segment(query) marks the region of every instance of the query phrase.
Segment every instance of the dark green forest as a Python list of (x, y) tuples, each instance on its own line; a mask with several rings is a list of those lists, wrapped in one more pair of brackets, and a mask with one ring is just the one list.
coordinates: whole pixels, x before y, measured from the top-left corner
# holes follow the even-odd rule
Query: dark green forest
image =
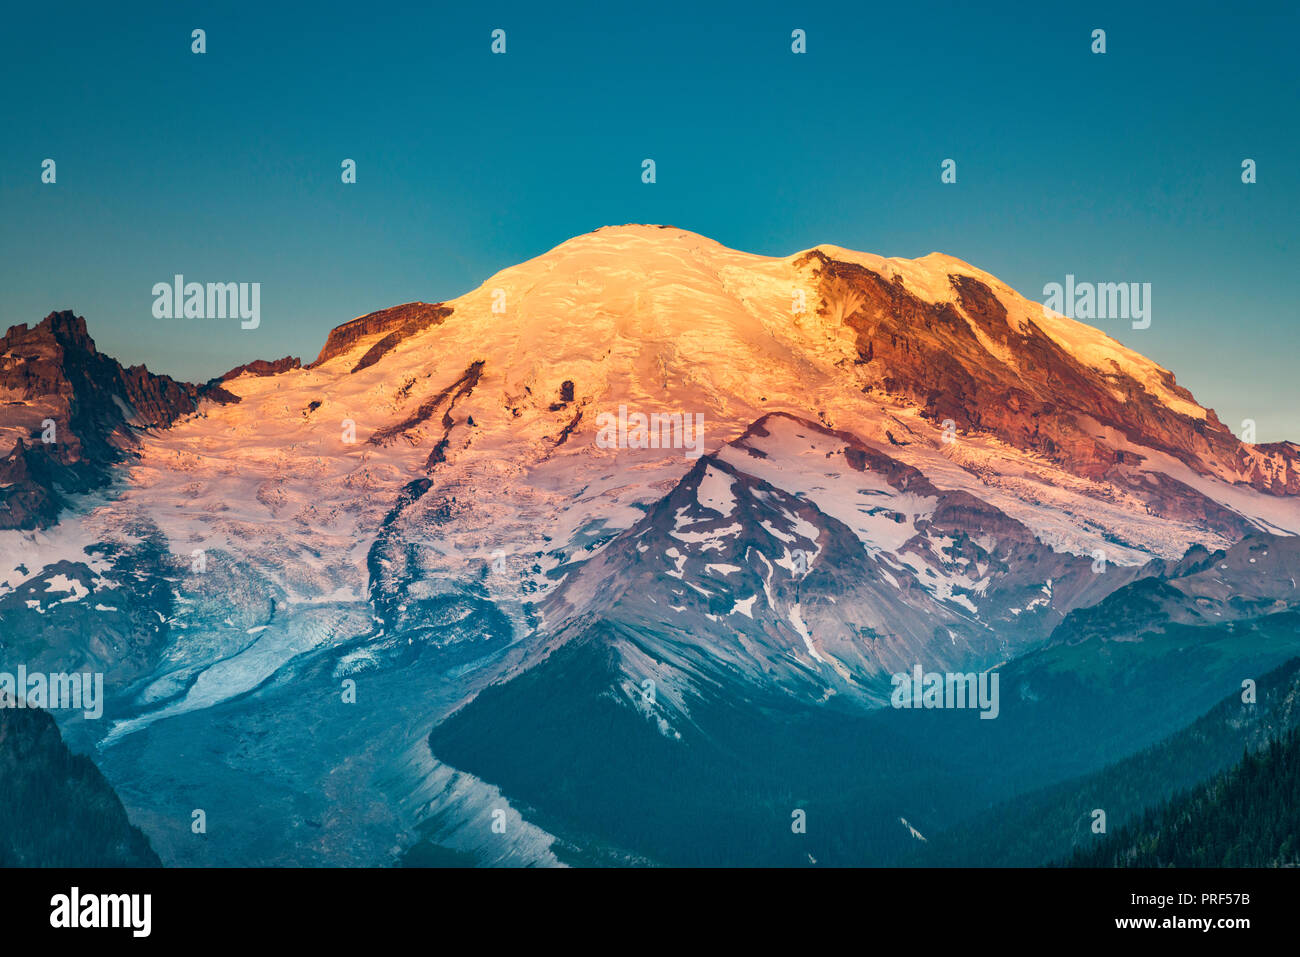
[(141, 830), (131, 825), (120, 799), (89, 758), (73, 754), (64, 743), (54, 719), (44, 710), (0, 708), (0, 867), (70, 867), (159, 866), (160, 862)]
[(1069, 864), (1078, 867), (1263, 867), (1300, 866), (1300, 728), (1293, 729), (1257, 752), (1245, 751), (1239, 764), (1199, 787), (1185, 791), (1142, 815), (1141, 819), (1098, 841), (1093, 847), (1077, 849)]
[(1237, 764), (1244, 750), (1258, 750), (1300, 723), (1300, 659), (1293, 659), (1257, 680), (1257, 701), (1244, 703), (1239, 692), (1233, 693), (1192, 724), (1140, 752), (1088, 774), (1030, 791), (972, 816), (952, 828), (930, 834), (928, 843), (909, 848), (907, 854), (892, 863), (916, 866), (1023, 867), (1045, 865), (1067, 859), (1078, 849), (1091, 849), (1101, 838), (1091, 831), (1093, 809), (1104, 809), (1111, 830), (1138, 820), (1144, 812), (1210, 780)]

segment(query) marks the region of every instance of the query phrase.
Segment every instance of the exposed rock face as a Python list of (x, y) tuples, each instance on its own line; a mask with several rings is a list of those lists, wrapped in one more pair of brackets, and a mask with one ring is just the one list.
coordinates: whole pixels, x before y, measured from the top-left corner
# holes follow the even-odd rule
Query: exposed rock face
[[(1009, 315), (1005, 299), (976, 277), (954, 273), (947, 277), (955, 294), (950, 302), (931, 302), (917, 296), (898, 276), (891, 279), (863, 265), (839, 260), (816, 248), (802, 260), (817, 270), (822, 296), (821, 314), (849, 326), (857, 336), (858, 370), (865, 388), (912, 402), (937, 425), (950, 418), (958, 430), (987, 432), (1018, 448), (1032, 450), (1085, 478), (1124, 482), (1124, 467), (1140, 464), (1140, 456), (1124, 448), (1128, 442), (1166, 453), (1200, 474), (1217, 474), (1277, 495), (1300, 493), (1300, 451), (1292, 442), (1247, 447), (1209, 410), (1200, 410), (1190, 392), (1178, 385), (1171, 373), (1150, 365), (1165, 402), (1117, 361), (1089, 364), (1085, 350), (1071, 350), (1031, 317)], [(1163, 489), (1142, 489), (1153, 508), (1178, 512), (1182, 500), (1197, 497), (1171, 479)], [(1242, 534), (1239, 519), (1226, 511), (1203, 518), (1227, 534)]]
[(275, 375), (284, 372), (300, 368), (302, 364), (300, 358), (289, 356), (274, 360), (254, 360), (236, 367), (219, 377), (213, 382), (224, 382), (232, 380), (245, 373), (259, 377)]
[(201, 397), (222, 401), (222, 393), (208, 394), (197, 386), (150, 373), (143, 364), (127, 368), (97, 351), (83, 318), (65, 311), (52, 313), (32, 329), (24, 323), (10, 328), (0, 343), (0, 449), (7, 453), (0, 466), (8, 485), (0, 489), (0, 528), (38, 528), (53, 523), (61, 506), (60, 492), (84, 492), (107, 483), (109, 467), (122, 460), (134, 441), (133, 433), (140, 429), (163, 428), (196, 409)]
[(12, 327), (0, 342), (0, 387), (9, 403), (53, 397), (69, 423), (87, 434), (79, 440), (84, 444), (107, 440), (101, 429), (85, 428), (98, 422), (118, 425), (126, 417), (112, 399), (118, 398), (130, 405), (132, 424), (141, 427), (165, 427), (194, 409), (198, 387), (149, 372), (143, 364), (125, 369), (110, 357), (100, 354), (87, 332), (85, 320), (69, 311), (52, 313), (32, 329), (23, 324)]
[(27, 445), (23, 440), (19, 438), (11, 451), (0, 460), (0, 488), (3, 499), (0, 503), (0, 527), (30, 529), (48, 526), (56, 521), (62, 504), (48, 473), (55, 464), (48, 455)]
[(319, 356), (311, 366), (315, 367), (347, 351), (362, 339), (383, 333), (385, 337), (373, 345), (352, 370), (358, 371), (371, 365), (406, 337), (445, 320), (454, 310), (441, 303), (433, 304), (413, 302), (370, 313), (339, 325), (331, 331)]
[(1300, 446), (1293, 442), (1260, 443), (1252, 447), (1253, 454), (1245, 465), (1248, 471), (1248, 480), (1252, 487), (1277, 495), (1296, 494), (1300, 489), (1300, 483), (1297, 479), (1298, 468), (1296, 463), (1300, 461)]

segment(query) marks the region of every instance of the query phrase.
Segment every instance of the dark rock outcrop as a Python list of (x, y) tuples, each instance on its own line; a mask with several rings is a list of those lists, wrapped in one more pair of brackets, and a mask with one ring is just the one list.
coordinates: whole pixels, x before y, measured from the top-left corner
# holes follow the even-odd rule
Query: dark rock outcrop
[(373, 345), (351, 371), (355, 372), (374, 364), (381, 357), (408, 336), (445, 320), (454, 310), (441, 303), (431, 304), (420, 302), (413, 302), (370, 313), (335, 327), (329, 334), (319, 356), (308, 368), (315, 367), (347, 351), (363, 339), (383, 333), (383, 338)]
[(0, 470), (8, 484), (0, 488), (0, 528), (40, 528), (55, 522), (65, 494), (87, 491), (107, 484), (111, 467), (128, 456), (137, 430), (166, 427), (197, 408), (202, 398), (226, 402), (234, 398), (222, 390), (211, 391), (150, 372), (143, 364), (126, 368), (99, 351), (87, 332), (85, 320), (69, 311), (53, 312), (33, 328), (23, 324), (12, 326), (0, 341), (0, 450)]
[[(1126, 466), (1138, 464), (1107, 429), (1135, 444), (1169, 454), (1200, 474), (1235, 473), (1258, 490), (1280, 495), (1300, 493), (1300, 449), (1290, 443), (1247, 447), (1210, 411), (1200, 420), (1166, 405), (1119, 365), (1104, 373), (1074, 355), (1033, 321), (1018, 329), (1007, 321), (1007, 309), (987, 284), (969, 275), (949, 275), (957, 302), (927, 303), (902, 284), (859, 264), (839, 261), (816, 249), (801, 261), (815, 268), (822, 294), (822, 314), (849, 327), (856, 335), (858, 354), (855, 366), (865, 389), (899, 397), (915, 404), (936, 425), (951, 419), (958, 430), (989, 433), (1017, 448), (1036, 452), (1080, 476), (1126, 484), (1159, 516), (1195, 518), (1234, 538), (1245, 532), (1240, 517), (1219, 508), (1204, 516), (1199, 494), (1173, 481), (1160, 488), (1126, 481)], [(1195, 399), (1166, 372), (1163, 388), (1193, 404)], [(1014, 369), (996, 358), (985, 343), (1015, 357)]]
[(245, 373), (259, 377), (275, 375), (300, 368), (302, 364), (298, 357), (287, 356), (271, 361), (258, 359), (238, 366), (212, 381), (217, 382), (224, 382), (232, 380)]

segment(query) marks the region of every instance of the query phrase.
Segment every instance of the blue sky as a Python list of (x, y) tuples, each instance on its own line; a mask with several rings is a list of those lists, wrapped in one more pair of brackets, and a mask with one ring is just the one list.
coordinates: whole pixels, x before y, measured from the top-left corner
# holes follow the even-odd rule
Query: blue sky
[[(944, 251), (989, 271), (1034, 299), (1069, 272), (1081, 280), (1151, 282), (1153, 322), (1145, 331), (1111, 319), (1094, 324), (1168, 367), (1234, 429), (1253, 417), (1260, 441), (1300, 438), (1300, 314), (1295, 291), (1300, 192), (1296, 5), (973, 4), (743, 3), (376, 5), (323, 3), (306, 6), (170, 3), (24, 5), (6, 11), (0, 55), (0, 324), (33, 323), (57, 307), (83, 314), (103, 351), (196, 381), (255, 357), (314, 356), (331, 326), (397, 302), (453, 298), (501, 269), (606, 223), (671, 223), (751, 252), (780, 256), (823, 242), (899, 257)], [(151, 287), (178, 272), (198, 281), (261, 281), (263, 325), (255, 332), (217, 321), (169, 322), (152, 318)], [(357, 185), (339, 183), (342, 159), (358, 161)], [(507, 30), (508, 54), (490, 54), (490, 31)], [(958, 161), (958, 183), (939, 183), (942, 159)], [(790, 53), (790, 31), (807, 30), (808, 54)], [(57, 184), (39, 183), (43, 158), (57, 159)], [(208, 53), (190, 53), (192, 28), (207, 30)], [(1258, 184), (1241, 184), (1243, 158), (1258, 161)], [(1091, 30), (1107, 30), (1107, 54), (1090, 53)], [(656, 159), (658, 183), (641, 184), (640, 162)]]

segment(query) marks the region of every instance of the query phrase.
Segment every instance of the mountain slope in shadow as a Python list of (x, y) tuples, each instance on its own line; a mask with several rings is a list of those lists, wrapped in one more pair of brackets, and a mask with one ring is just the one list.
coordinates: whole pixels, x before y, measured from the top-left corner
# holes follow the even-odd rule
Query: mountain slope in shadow
[(0, 707), (0, 867), (137, 867), (160, 866), (160, 862), (143, 833), (131, 824), (120, 799), (89, 757), (71, 753), (50, 714), (43, 710)]

